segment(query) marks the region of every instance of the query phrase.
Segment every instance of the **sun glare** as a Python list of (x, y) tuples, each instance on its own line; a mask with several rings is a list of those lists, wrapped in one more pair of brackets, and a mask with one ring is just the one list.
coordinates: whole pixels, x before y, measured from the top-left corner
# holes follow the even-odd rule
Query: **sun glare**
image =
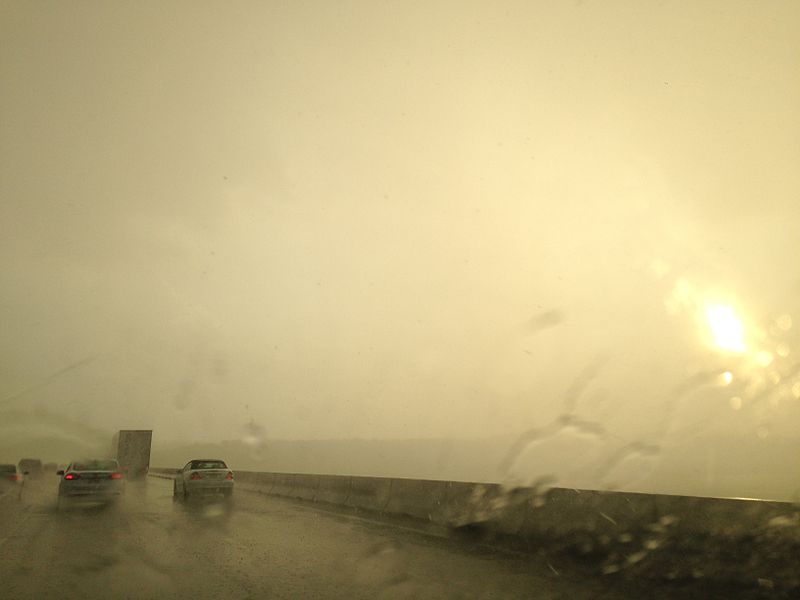
[(712, 305), (707, 307), (706, 314), (713, 338), (715, 344), (722, 349), (734, 352), (743, 352), (747, 349), (744, 340), (744, 330), (742, 322), (737, 316), (735, 311), (731, 306), (723, 305)]

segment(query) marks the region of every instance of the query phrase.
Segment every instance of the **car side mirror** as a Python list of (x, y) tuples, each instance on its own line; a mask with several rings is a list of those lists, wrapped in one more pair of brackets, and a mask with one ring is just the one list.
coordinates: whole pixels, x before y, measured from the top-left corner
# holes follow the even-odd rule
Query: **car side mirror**
[(60, 475), (58, 476), (64, 475), (64, 470), (59, 470), (55, 473), (58, 475)]

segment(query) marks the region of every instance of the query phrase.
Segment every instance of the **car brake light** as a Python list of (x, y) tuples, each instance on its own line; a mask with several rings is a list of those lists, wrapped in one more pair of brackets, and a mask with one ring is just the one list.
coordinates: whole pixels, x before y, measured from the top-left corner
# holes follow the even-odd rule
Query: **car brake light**
[(197, 480), (202, 479), (202, 475), (201, 475), (198, 473), (192, 473), (190, 476), (190, 480)]
[(116, 473), (112, 473), (111, 478), (112, 479), (122, 479), (124, 475), (122, 474), (124, 473), (114, 472)]
[(80, 475), (72, 473), (69, 473), (64, 476), (64, 479), (69, 480), (79, 479), (80, 477)]
[(234, 478), (233, 473), (229, 471), (226, 476), (226, 480), (233, 480)]
[(11, 481), (20, 481), (22, 478), (22, 476), (18, 474), (14, 474), (7, 477)]

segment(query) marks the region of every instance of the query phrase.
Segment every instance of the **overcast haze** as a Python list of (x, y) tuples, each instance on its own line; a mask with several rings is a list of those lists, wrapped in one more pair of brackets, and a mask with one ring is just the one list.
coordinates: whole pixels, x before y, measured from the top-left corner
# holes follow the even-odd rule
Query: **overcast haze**
[[(350, 438), (470, 438), (517, 435), (571, 412), (574, 432), (553, 447), (613, 452), (639, 440), (668, 448), (708, 433), (795, 439), (800, 416), (795, 366), (800, 244), (800, 6), (795, 2), (433, 2), (191, 2), (111, 3), (3, 2), (0, 17), (0, 185), (2, 352), (0, 363), (5, 435), (75, 436), (77, 422), (91, 430), (153, 428), (157, 442)], [(727, 346), (706, 317), (733, 311)], [(559, 436), (564, 420), (542, 435)]]

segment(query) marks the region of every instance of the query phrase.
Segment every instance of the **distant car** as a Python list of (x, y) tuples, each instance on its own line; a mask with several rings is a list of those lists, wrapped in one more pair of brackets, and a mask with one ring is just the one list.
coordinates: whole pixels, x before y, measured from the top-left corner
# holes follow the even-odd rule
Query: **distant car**
[(27, 471), (31, 478), (36, 478), (40, 477), (43, 471), (42, 460), (29, 458), (24, 458), (19, 461), (18, 466), (20, 471), (25, 472)]
[(61, 477), (59, 484), (58, 497), (59, 508), (67, 501), (71, 499), (85, 499), (111, 503), (119, 500), (125, 492), (125, 482), (124, 475), (116, 459), (94, 459), (73, 462), (64, 470), (56, 471)]
[(25, 472), (20, 471), (17, 465), (11, 464), (0, 464), (0, 495), (5, 495), (5, 493), (16, 495), (18, 499), (21, 497), (25, 481)]
[(232, 498), (234, 486), (234, 474), (222, 459), (197, 459), (189, 462), (176, 474), (173, 487), (173, 500), (186, 500), (195, 497), (221, 496), (228, 500)]

